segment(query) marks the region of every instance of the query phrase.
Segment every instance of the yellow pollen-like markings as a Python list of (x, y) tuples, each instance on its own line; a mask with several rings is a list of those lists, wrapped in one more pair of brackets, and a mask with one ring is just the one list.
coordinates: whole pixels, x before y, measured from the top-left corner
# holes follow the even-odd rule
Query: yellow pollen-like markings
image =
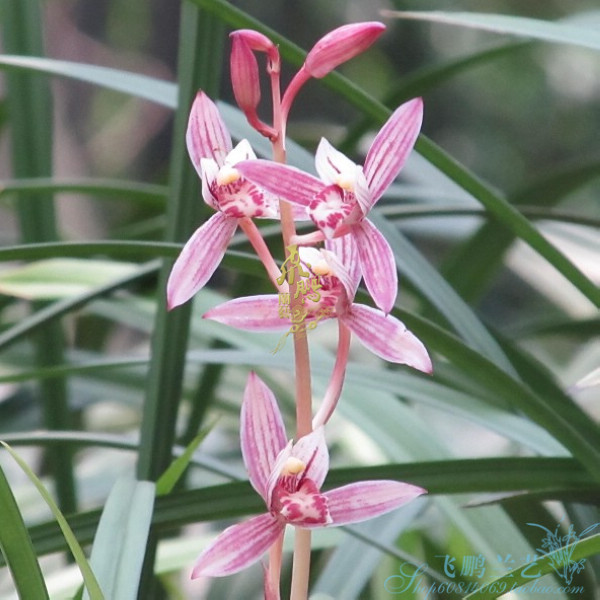
[(300, 460), (294, 457), (289, 457), (286, 461), (281, 470), (281, 476), (297, 475), (302, 472), (306, 469), (306, 465)]
[(332, 274), (332, 270), (325, 260), (321, 260), (310, 267), (315, 276), (328, 276)]
[(354, 192), (354, 177), (348, 174), (340, 173), (335, 182), (339, 187), (346, 191), (350, 192)]
[(219, 170), (216, 179), (218, 186), (226, 185), (234, 182), (238, 180), (241, 176), (238, 170), (228, 165), (223, 165)]

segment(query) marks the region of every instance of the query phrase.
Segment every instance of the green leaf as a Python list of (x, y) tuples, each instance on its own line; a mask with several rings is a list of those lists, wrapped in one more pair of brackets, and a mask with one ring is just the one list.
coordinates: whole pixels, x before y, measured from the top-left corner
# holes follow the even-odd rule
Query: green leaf
[(216, 423), (213, 424), (203, 429), (186, 447), (184, 451), (180, 456), (176, 458), (158, 480), (156, 484), (156, 494), (159, 496), (169, 494), (173, 489), (179, 479), (189, 465), (194, 453), (200, 444), (210, 432)]
[(563, 22), (554, 22), (517, 16), (486, 13), (430, 11), (426, 12), (396, 11), (386, 11), (385, 15), (405, 19), (421, 20), (450, 25), (454, 25), (478, 29), (503, 34), (509, 34), (548, 42), (569, 44), (596, 50), (600, 50), (600, 36), (597, 30), (592, 28)]
[(105, 600), (94, 574), (76, 537), (64, 516), (42, 483), (25, 462), (10, 446), (4, 442), (0, 441), (0, 443), (11, 455), (32, 482), (52, 512), (65, 540), (73, 555), (81, 571), (85, 585), (90, 595), (90, 600)]
[(161, 208), (165, 206), (168, 191), (164, 186), (126, 180), (90, 178), (72, 178), (39, 177), (35, 178), (25, 178), (4, 182), (0, 191), (0, 197), (5, 196), (38, 193), (43, 196), (44, 192), (59, 192), (79, 194), (83, 193), (96, 196), (111, 197), (121, 200), (140, 202), (145, 205)]
[(155, 272), (157, 268), (156, 264), (150, 263), (137, 268), (132, 274), (93, 289), (77, 296), (58, 301), (46, 307), (39, 310), (33, 315), (24, 319), (12, 327), (0, 333), (0, 348), (5, 347), (13, 343), (39, 328), (69, 312), (88, 303), (93, 299), (109, 293), (143, 277)]
[[(441, 460), (405, 464), (391, 464), (331, 469), (326, 480), (326, 487), (334, 487), (367, 479), (394, 479), (410, 482), (426, 488), (430, 495), (443, 494), (530, 492), (540, 493), (545, 498), (559, 498), (567, 490), (572, 497), (583, 499), (598, 498), (600, 487), (590, 482), (590, 478), (577, 462), (570, 458), (515, 458), (506, 457), (491, 459)], [(157, 530), (168, 531), (173, 528), (196, 522), (240, 517), (264, 511), (264, 502), (246, 481), (176, 492), (157, 498), (152, 523)], [(38, 555), (64, 549), (64, 539), (54, 521), (31, 527), (30, 534)], [(70, 516), (68, 521), (81, 543), (92, 542), (101, 511), (93, 510)]]
[[(90, 558), (90, 564), (96, 574), (100, 586), (106, 598), (118, 600), (136, 600), (140, 575), (151, 522), (155, 495), (155, 484), (147, 481), (136, 481), (130, 478), (121, 478), (114, 485), (104, 507), (95, 537)], [(86, 593), (85, 600), (90, 597)]]
[[(12, 72), (6, 74), (8, 114), (10, 121), (12, 172), (15, 177), (49, 177), (53, 172), (53, 121), (52, 98), (49, 82), (30, 73)], [(43, 17), (43, 3), (39, 0), (24, 2), (9, 0), (1, 3), (4, 51), (30, 55), (44, 54)], [(25, 243), (57, 241), (58, 237), (56, 214), (52, 196), (48, 194), (41, 200), (40, 195), (32, 196), (24, 194), (15, 207), (20, 233), (20, 241)], [(51, 429), (67, 429), (73, 426), (66, 381), (57, 378), (40, 382), (40, 394), (44, 425)], [(48, 455), (49, 469), (54, 476), (59, 506), (67, 513), (77, 510), (77, 501), (72, 459), (66, 451), (56, 448)], [(60, 323), (55, 322), (38, 332), (33, 341), (38, 366), (46, 367), (61, 363), (64, 352), (64, 335)], [(41, 308), (44, 304), (36, 304), (36, 308)]]
[(0, 273), (0, 293), (26, 299), (50, 299), (67, 298), (85, 293), (97, 287), (102, 286), (137, 272), (138, 266), (134, 264), (96, 259), (56, 258), (34, 262), (24, 266), (20, 266)]
[(42, 600), (49, 597), (41, 570), (26, 526), (9, 484), (2, 469), (0, 467), (0, 513), (2, 517), (2, 525), (0, 529), (0, 550), (11, 572), (14, 585), (20, 598), (34, 598)]
[(56, 75), (84, 81), (110, 89), (155, 102), (171, 108), (176, 108), (177, 89), (175, 84), (135, 73), (99, 66), (45, 58), (24, 56), (2, 55), (0, 59), (0, 67), (11, 70), (23, 70)]
[(438, 310), (448, 321), (453, 328), (464, 338), (468, 345), (477, 350), (508, 373), (514, 373), (514, 370), (496, 341), (477, 317), (473, 311), (456, 293), (431, 265), (408, 240), (379, 215), (372, 215), (372, 219), (388, 240), (393, 251), (399, 271), (407, 276), (415, 287), (427, 298), (428, 302)]

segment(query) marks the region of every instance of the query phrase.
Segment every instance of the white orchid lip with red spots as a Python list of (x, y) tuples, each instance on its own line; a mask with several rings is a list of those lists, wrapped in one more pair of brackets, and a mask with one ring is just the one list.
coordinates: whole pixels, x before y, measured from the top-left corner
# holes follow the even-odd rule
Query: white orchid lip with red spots
[(396, 177), (406, 161), (416, 141), (421, 127), (423, 110), (422, 99), (416, 98), (402, 105), (395, 111), (376, 136), (367, 154), (363, 168), (358, 166), (323, 139), (319, 145), (316, 156), (316, 166), (320, 179), (289, 166), (265, 160), (245, 161), (237, 165), (239, 172), (262, 188), (295, 204), (306, 207), (308, 214), (327, 240), (348, 234), (352, 235), (356, 243), (362, 273), (365, 283), (377, 306), (387, 314), (392, 310), (397, 294), (397, 274), (393, 252), (383, 236), (366, 216)]
[(216, 106), (204, 92), (198, 92), (191, 110), (186, 136), (187, 147), (192, 162), (202, 181), (202, 197), (217, 213), (195, 231), (183, 248), (173, 267), (167, 285), (167, 301), (169, 310), (184, 303), (206, 284), (220, 263), (241, 218), (259, 217), (278, 218), (278, 202), (273, 196), (242, 176), (236, 168), (237, 162), (257, 159), (248, 141), (243, 139), (234, 149), (230, 136)]
[(329, 469), (329, 459), (322, 426), (296, 442), (286, 442), (284, 424), (273, 393), (256, 374), (250, 373), (246, 387), (242, 406), (240, 438), (243, 457), (252, 485), (265, 501), (268, 512), (225, 529), (197, 558), (191, 578), (203, 576), (224, 576), (235, 573), (258, 561), (289, 524), (305, 528), (343, 525), (363, 521), (386, 513), (425, 493), (424, 489), (410, 484), (389, 480), (381, 480), (358, 482), (325, 492), (319, 491)]

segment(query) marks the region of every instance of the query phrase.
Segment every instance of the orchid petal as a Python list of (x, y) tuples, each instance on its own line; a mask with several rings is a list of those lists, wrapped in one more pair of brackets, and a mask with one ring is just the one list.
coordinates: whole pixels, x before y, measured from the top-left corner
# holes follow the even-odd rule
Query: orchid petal
[(283, 531), (285, 525), (277, 521), (270, 513), (257, 516), (228, 528), (219, 535), (211, 545), (202, 552), (196, 561), (192, 573), (192, 579), (203, 576), (226, 576), (242, 570), (253, 563), (258, 561)]
[(406, 483), (389, 480), (375, 480), (354, 483), (334, 489), (323, 494), (328, 500), (329, 511), (335, 525), (343, 525), (362, 521), (379, 516), (391, 511), (425, 493), (425, 489)]
[(268, 191), (294, 204), (306, 206), (310, 203), (311, 199), (324, 189), (324, 184), (318, 179), (293, 167), (262, 159), (247, 161), (236, 164), (236, 169), (246, 178)]
[(237, 227), (237, 219), (232, 219), (221, 213), (216, 213), (208, 221), (198, 228), (185, 245), (173, 266), (167, 284), (167, 306), (171, 309), (182, 304), (188, 300), (205, 285), (221, 262), (227, 247)]
[(277, 457), (272, 468), (267, 485), (267, 507), (271, 510), (273, 496), (273, 492), (281, 476), (283, 470), (288, 460), (292, 455), (293, 440), (289, 440), (285, 447), (281, 451)]
[(304, 478), (312, 480), (315, 484), (317, 488), (321, 487), (329, 469), (329, 455), (325, 440), (324, 431), (324, 427), (320, 427), (299, 439), (293, 446), (292, 451), (292, 455), (306, 464), (306, 469), (303, 474)]
[(231, 137), (222, 119), (216, 106), (203, 91), (199, 91), (195, 99), (190, 113), (186, 135), (186, 143), (191, 160), (200, 176), (202, 175), (199, 161), (203, 158), (213, 158), (218, 165), (222, 165), (226, 156), (232, 149)]
[(237, 298), (221, 304), (204, 313), (203, 318), (213, 320), (230, 326), (239, 329), (251, 331), (276, 331), (290, 326), (290, 319), (279, 317), (279, 297), (275, 295), (259, 295)]
[(256, 155), (249, 142), (247, 139), (242, 139), (228, 154), (225, 159), (224, 164), (234, 167), (237, 163), (248, 160), (256, 160)]
[(345, 268), (347, 272), (347, 281), (341, 280), (347, 292), (350, 302), (354, 299), (361, 277), (360, 263), (358, 259), (358, 250), (353, 235), (344, 235), (337, 238), (330, 239), (325, 241), (325, 247), (327, 251), (333, 253)]
[(364, 172), (364, 168), (359, 167), (356, 174), (354, 193), (355, 199), (358, 204), (363, 216), (367, 215), (375, 201), (373, 198)]
[(269, 478), (278, 455), (286, 445), (287, 441), (284, 423), (274, 395), (267, 385), (254, 373), (250, 373), (245, 389), (241, 413), (240, 433), (242, 454), (250, 481), (255, 489), (267, 503), (267, 490)]
[(321, 78), (341, 64), (366, 50), (385, 31), (385, 25), (378, 22), (364, 22), (346, 25), (335, 29), (321, 38), (308, 53), (303, 66), (312, 77)]
[(366, 219), (351, 227), (357, 247), (361, 269), (366, 286), (377, 306), (387, 314), (391, 311), (396, 300), (398, 285), (398, 279), (395, 261), (393, 252), (386, 239), (370, 220)]
[(219, 198), (213, 193), (213, 189), (216, 189), (216, 182), (219, 171), (219, 167), (213, 159), (209, 158), (202, 158), (200, 161), (200, 166), (202, 186), (202, 195), (206, 204), (210, 206), (215, 210), (219, 210)]
[[(358, 283), (353, 277), (346, 267), (346, 265), (340, 261), (336, 254), (325, 249), (320, 251), (332, 273), (341, 283), (345, 290), (348, 302), (352, 302), (355, 294)], [(358, 271), (358, 276), (360, 279), (360, 271)]]
[(364, 169), (371, 195), (371, 207), (383, 194), (396, 177), (406, 161), (416, 141), (421, 127), (423, 112), (423, 103), (419, 97), (401, 105), (392, 115), (379, 132), (372, 144), (365, 160)]
[(318, 145), (315, 157), (315, 164), (317, 172), (322, 181), (329, 185), (332, 184), (340, 184), (340, 179), (346, 180), (347, 179), (354, 181), (356, 172), (359, 167), (342, 153), (333, 147), (325, 138), (321, 138), (319, 145)]
[(342, 321), (360, 340), (369, 350), (387, 361), (407, 365), (426, 373), (431, 373), (432, 365), (427, 351), (421, 341), (407, 329), (403, 323), (391, 315), (385, 315), (380, 311), (364, 305), (353, 304), (348, 311), (339, 316)]

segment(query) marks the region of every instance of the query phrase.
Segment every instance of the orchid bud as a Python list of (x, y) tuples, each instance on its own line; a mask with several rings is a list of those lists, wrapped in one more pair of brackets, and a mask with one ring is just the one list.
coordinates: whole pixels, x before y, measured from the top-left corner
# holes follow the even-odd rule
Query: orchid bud
[(232, 47), (230, 59), (230, 65), (232, 85), (235, 98), (239, 107), (246, 113), (255, 111), (260, 101), (261, 95), (258, 67), (257, 61), (248, 42), (247, 37), (240, 32), (235, 32), (231, 34), (232, 42)]
[(310, 51), (305, 59), (304, 68), (309, 75), (316, 78), (322, 78), (342, 63), (365, 51), (385, 30), (385, 25), (379, 22), (363, 22), (340, 27), (328, 33), (317, 42)]
[(275, 130), (261, 121), (257, 114), (257, 108), (260, 102), (261, 94), (258, 64), (253, 50), (267, 52), (269, 62), (268, 71), (275, 72), (273, 66), (274, 60), (278, 71), (279, 67), (279, 54), (277, 48), (263, 35), (251, 30), (239, 30), (231, 33), (232, 43), (232, 49), (230, 59), (230, 65), (232, 85), (235, 98), (238, 105), (242, 110), (253, 127), (262, 134), (273, 140), (276, 135)]
[(279, 72), (280, 68), (280, 58), (277, 46), (268, 38), (264, 35), (256, 31), (248, 29), (241, 29), (233, 32), (229, 35), (235, 40), (237, 38), (243, 39), (249, 48), (255, 52), (262, 52), (267, 55), (269, 63), (268, 67), (269, 71)]
[(269, 54), (275, 47), (271, 40), (262, 34), (254, 30), (246, 29), (240, 29), (231, 33), (230, 36), (236, 38), (243, 38), (251, 50), (263, 52)]

